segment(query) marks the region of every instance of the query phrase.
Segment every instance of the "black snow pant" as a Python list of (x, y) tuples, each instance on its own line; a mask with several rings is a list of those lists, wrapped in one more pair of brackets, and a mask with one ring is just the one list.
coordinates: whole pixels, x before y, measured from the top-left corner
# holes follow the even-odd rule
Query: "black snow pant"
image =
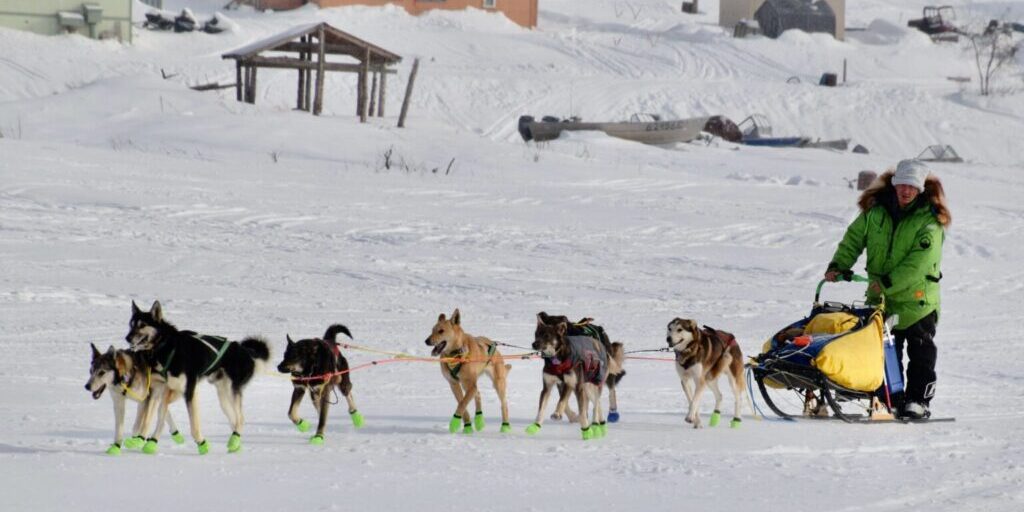
[(937, 312), (933, 312), (906, 329), (900, 330), (896, 329), (892, 330), (895, 340), (895, 345), (901, 371), (904, 369), (903, 360), (903, 350), (905, 345), (907, 351), (908, 361), (906, 368), (906, 384), (903, 396), (897, 396), (894, 401), (896, 406), (901, 409), (905, 403), (917, 402), (927, 406), (934, 395), (936, 380), (935, 368), (937, 353), (937, 349), (934, 342), (937, 322)]

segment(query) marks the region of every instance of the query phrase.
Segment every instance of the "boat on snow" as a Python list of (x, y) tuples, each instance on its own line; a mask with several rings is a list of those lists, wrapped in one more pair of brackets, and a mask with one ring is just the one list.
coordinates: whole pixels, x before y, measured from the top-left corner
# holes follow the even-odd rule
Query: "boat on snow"
[(601, 131), (610, 136), (652, 145), (667, 145), (695, 140), (700, 134), (709, 117), (698, 117), (673, 120), (661, 120), (659, 116), (652, 114), (634, 114), (630, 121), (618, 122), (582, 122), (577, 116), (565, 120), (545, 115), (539, 122), (533, 116), (525, 115), (519, 118), (518, 131), (525, 141), (533, 140), (539, 142), (557, 139), (563, 131)]

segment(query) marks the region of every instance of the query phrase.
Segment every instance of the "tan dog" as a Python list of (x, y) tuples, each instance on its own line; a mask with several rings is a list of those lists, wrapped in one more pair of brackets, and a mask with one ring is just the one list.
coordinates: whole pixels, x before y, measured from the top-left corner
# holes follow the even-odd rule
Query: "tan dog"
[(722, 399), (722, 395), (717, 382), (719, 376), (724, 373), (728, 375), (735, 399), (735, 409), (731, 426), (737, 429), (741, 420), (741, 398), (747, 396), (743, 364), (743, 356), (733, 334), (705, 327), (701, 330), (694, 320), (676, 318), (667, 325), (667, 341), (669, 348), (675, 351), (677, 364), (676, 369), (689, 405), (686, 421), (692, 423), (695, 428), (700, 428), (699, 403), (705, 388), (710, 386), (715, 397), (715, 406), (710, 425), (717, 425)]
[[(506, 394), (507, 374), (511, 367), (505, 364), (495, 342), (485, 337), (473, 336), (462, 330), (459, 310), (455, 309), (450, 320), (440, 314), (431, 334), (425, 341), (426, 345), (433, 347), (432, 356), (444, 358), (440, 365), (442, 375), (449, 384), (457, 402), (456, 410), (449, 424), (449, 431), (453, 433), (458, 431), (460, 420), (463, 425), (463, 434), (471, 434), (474, 429), (482, 430), (485, 425), (478, 382), (481, 375), (486, 374), (492, 381), (501, 403), (502, 425), (500, 431), (504, 433), (511, 432)], [(475, 416), (472, 423), (467, 411), (468, 404), (471, 399), (475, 401)]]

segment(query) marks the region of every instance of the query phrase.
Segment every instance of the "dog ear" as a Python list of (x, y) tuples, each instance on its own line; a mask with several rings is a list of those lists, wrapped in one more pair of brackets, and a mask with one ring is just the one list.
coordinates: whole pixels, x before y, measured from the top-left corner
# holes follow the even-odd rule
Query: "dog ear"
[(541, 312), (537, 314), (537, 321), (539, 325), (546, 325), (545, 321), (546, 313), (542, 312)]
[(458, 308), (456, 308), (452, 314), (452, 318), (451, 320), (454, 325), (460, 325), (460, 312)]
[(692, 335), (695, 342), (699, 342), (701, 339), (701, 334), (696, 322), (689, 322), (689, 329)]
[(89, 343), (92, 351), (92, 358), (95, 359), (101, 356), (101, 354), (93, 343)]
[(137, 314), (141, 313), (141, 309), (137, 306), (134, 300), (132, 300), (132, 305), (131, 303), (132, 308), (132, 312), (133, 316)]
[(155, 322), (162, 322), (163, 320), (162, 311), (162, 307), (159, 301), (154, 301), (152, 306), (150, 312)]
[(567, 330), (567, 324), (564, 322), (559, 322), (557, 326), (557, 331), (559, 335), (559, 336), (563, 336), (566, 334)]
[(114, 345), (112, 343), (108, 348), (106, 352), (108, 354), (112, 354), (116, 353), (116, 349)]
[(440, 322), (444, 322), (446, 319), (446, 315), (443, 313), (442, 312), (439, 316), (437, 321)]

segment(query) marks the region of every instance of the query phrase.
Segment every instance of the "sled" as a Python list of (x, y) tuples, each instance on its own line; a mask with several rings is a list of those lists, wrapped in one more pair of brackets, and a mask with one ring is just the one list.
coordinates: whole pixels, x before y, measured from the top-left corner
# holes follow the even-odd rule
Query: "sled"
[[(749, 366), (766, 405), (778, 416), (789, 419), (808, 418), (831, 418), (851, 423), (866, 421), (899, 421), (893, 413), (892, 395), (903, 390), (903, 380), (890, 330), (896, 318), (884, 319), (884, 302), (876, 306), (819, 301), (824, 280), (818, 284), (810, 314), (780, 330), (765, 343), (762, 351)], [(867, 278), (849, 273), (842, 276), (847, 281), (867, 282)]]

